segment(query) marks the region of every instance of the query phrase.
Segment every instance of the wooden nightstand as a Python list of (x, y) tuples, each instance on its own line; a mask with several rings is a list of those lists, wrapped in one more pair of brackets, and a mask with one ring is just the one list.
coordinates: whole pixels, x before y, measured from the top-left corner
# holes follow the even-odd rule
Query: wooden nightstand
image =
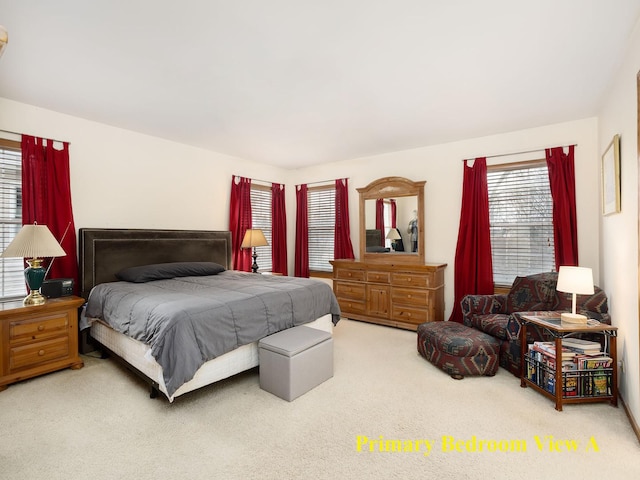
[(40, 375), (69, 367), (76, 369), (83, 368), (83, 362), (78, 355), (78, 308), (86, 301), (80, 297), (69, 296), (48, 300), (44, 305), (24, 307), (21, 301), (0, 303), (0, 391), (5, 390), (9, 384)]

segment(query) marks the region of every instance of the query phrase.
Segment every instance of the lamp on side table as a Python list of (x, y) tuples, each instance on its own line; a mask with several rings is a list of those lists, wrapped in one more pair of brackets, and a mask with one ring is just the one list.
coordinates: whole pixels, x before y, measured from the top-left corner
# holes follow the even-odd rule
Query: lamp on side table
[(252, 253), (253, 260), (252, 269), (253, 273), (258, 273), (258, 269), (256, 247), (263, 246), (268, 246), (268, 243), (261, 229), (248, 229), (245, 234), (240, 248), (253, 248), (253, 255)]
[(576, 298), (577, 294), (594, 294), (592, 269), (590, 268), (571, 266), (560, 266), (557, 281), (556, 290), (572, 294), (572, 313), (565, 312), (561, 313), (561, 320), (563, 323), (576, 324), (587, 324), (587, 316), (576, 313)]

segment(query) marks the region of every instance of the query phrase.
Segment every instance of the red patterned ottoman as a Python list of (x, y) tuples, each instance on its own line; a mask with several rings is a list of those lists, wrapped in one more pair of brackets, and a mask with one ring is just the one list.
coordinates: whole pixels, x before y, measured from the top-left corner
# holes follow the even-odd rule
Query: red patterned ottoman
[(456, 322), (441, 321), (439, 322), (428, 322), (420, 324), (417, 329), (417, 347), (420, 354), (432, 363), (456, 379), (462, 379), (466, 375), (481, 375), (494, 376), (499, 366), (499, 359), (500, 341), (492, 336), (475, 329)]

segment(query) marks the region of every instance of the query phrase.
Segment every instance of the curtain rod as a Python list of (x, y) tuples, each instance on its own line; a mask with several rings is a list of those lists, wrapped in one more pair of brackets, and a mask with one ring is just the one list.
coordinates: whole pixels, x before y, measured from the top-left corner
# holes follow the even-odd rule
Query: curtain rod
[[(348, 177), (344, 177), (339, 179), (334, 179), (319, 181), (306, 183), (307, 186), (312, 185), (330, 183), (335, 183), (336, 180), (343, 180), (343, 179), (347, 180), (350, 178)], [(297, 187), (303, 184), (299, 184), (295, 186)]]
[[(499, 157), (516, 155), (523, 154), (531, 153), (542, 152), (549, 148), (557, 148), (555, 147), (544, 147), (546, 148), (541, 148), (533, 150), (524, 151), (507, 153), (491, 155), (484, 156), (484, 158), (495, 158)], [(573, 144), (571, 145), (567, 145), (561, 146), (561, 148), (573, 146), (577, 146), (577, 144)], [(462, 159), (462, 161), (471, 160), (475, 160), (475, 158), (471, 158), (467, 159)], [(479, 156), (478, 158), (483, 158), (483, 156)]]
[[(326, 180), (307, 183), (306, 185), (312, 185), (326, 183), (334, 183), (338, 179), (335, 179), (331, 180)], [(252, 181), (274, 184), (274, 183), (281, 184), (277, 182), (272, 182), (264, 180), (257, 179), (251, 178)], [(240, 175), (232, 174), (236, 177), (243, 177)], [(341, 179), (350, 179), (347, 177), (345, 177)], [(301, 185), (296, 185), (296, 187), (300, 186)], [(244, 178), (248, 178), (250, 177), (246, 177)]]
[[(22, 133), (16, 132), (3, 129), (0, 129), (0, 132), (16, 135), (21, 136), (24, 134)], [(52, 142), (66, 143), (70, 145), (70, 142), (61, 140), (44, 138), (44, 139), (54, 141)]]
[(254, 179), (252, 178), (251, 180), (256, 182), (267, 183), (271, 185), (275, 184), (279, 184), (278, 182), (274, 182), (263, 180), (258, 179)]
[(253, 178), (249, 177), (244, 177), (241, 175), (233, 174), (234, 178), (235, 177), (249, 178), (252, 182), (259, 182), (271, 184), (279, 183), (278, 182), (274, 182), (258, 179)]

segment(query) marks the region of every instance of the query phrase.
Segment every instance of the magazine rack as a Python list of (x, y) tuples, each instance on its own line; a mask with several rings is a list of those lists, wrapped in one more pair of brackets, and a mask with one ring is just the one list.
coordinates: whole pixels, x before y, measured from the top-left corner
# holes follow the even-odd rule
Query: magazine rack
[(528, 385), (554, 401), (557, 411), (562, 411), (563, 404), (600, 402), (607, 401), (617, 407), (617, 363), (616, 348), (617, 328), (606, 324), (563, 324), (559, 316), (534, 316), (520, 315), (521, 329), (520, 334), (522, 339), (527, 339), (527, 327), (532, 325), (545, 330), (554, 340), (556, 352), (562, 352), (562, 339), (582, 333), (595, 333), (604, 335), (604, 350), (612, 360), (609, 365), (596, 363), (590, 364), (586, 361), (581, 362), (576, 369), (563, 370), (561, 362), (549, 355), (539, 355), (529, 348), (526, 341), (521, 342), (521, 386), (525, 389)]

